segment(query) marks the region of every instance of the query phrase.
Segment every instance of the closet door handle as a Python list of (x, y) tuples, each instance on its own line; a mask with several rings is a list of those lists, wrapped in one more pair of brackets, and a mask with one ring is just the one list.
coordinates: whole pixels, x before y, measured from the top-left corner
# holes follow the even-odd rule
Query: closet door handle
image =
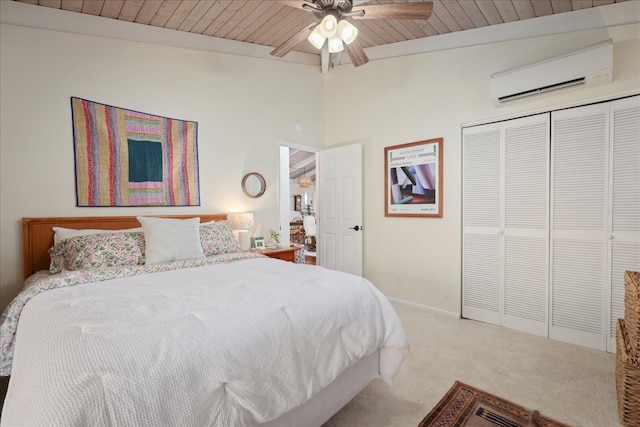
[(348, 228), (356, 231), (358, 231), (362, 229), (362, 228), (357, 225), (353, 227)]

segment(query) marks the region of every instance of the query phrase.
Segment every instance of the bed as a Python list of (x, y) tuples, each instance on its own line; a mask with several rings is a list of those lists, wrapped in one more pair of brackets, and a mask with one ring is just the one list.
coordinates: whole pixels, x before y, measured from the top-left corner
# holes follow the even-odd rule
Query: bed
[[(385, 297), (366, 279), (314, 266), (290, 263), (239, 250), (224, 215), (141, 217), (126, 216), (108, 217), (23, 218), (25, 287), (0, 318), (0, 375), (11, 375), (0, 424), (5, 425), (211, 425), (320, 426), (376, 377), (391, 382), (409, 348), (400, 320)], [(203, 253), (172, 259), (193, 241), (195, 231)], [(73, 230), (94, 230), (75, 236)], [(124, 255), (112, 247), (125, 248)]]

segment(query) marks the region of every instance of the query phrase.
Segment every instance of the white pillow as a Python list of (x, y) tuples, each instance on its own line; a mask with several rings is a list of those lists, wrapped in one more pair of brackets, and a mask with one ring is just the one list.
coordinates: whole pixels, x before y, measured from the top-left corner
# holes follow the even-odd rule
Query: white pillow
[(71, 229), (60, 227), (51, 227), (54, 232), (54, 244), (56, 244), (63, 240), (74, 237), (96, 234), (114, 233), (135, 232), (142, 232), (142, 227), (127, 229)]
[(180, 260), (205, 258), (200, 241), (200, 219), (199, 217), (184, 220), (176, 219), (145, 217), (138, 216), (137, 219), (142, 224), (145, 240), (145, 264), (149, 265)]

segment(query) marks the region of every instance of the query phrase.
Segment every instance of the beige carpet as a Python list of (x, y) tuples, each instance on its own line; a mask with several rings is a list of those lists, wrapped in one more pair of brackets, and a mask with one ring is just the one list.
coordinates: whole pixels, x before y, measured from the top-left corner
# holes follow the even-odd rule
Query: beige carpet
[(528, 408), (535, 408), (545, 415), (576, 427), (598, 427), (619, 426), (615, 389), (615, 354), (592, 350), (478, 322), (451, 318), (398, 304), (394, 304), (407, 332), (412, 349), (391, 386), (380, 380), (375, 380), (344, 408), (326, 423), (323, 427), (415, 427), (457, 380), (510, 400)]

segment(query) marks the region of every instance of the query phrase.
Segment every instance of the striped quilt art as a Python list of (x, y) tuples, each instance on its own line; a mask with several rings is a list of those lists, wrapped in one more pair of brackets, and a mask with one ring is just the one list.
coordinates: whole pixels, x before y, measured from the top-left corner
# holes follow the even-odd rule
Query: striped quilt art
[(133, 206), (200, 206), (197, 142), (197, 122), (174, 119), (133, 111), (72, 97), (71, 101), (72, 107), (75, 161), (77, 207)]

